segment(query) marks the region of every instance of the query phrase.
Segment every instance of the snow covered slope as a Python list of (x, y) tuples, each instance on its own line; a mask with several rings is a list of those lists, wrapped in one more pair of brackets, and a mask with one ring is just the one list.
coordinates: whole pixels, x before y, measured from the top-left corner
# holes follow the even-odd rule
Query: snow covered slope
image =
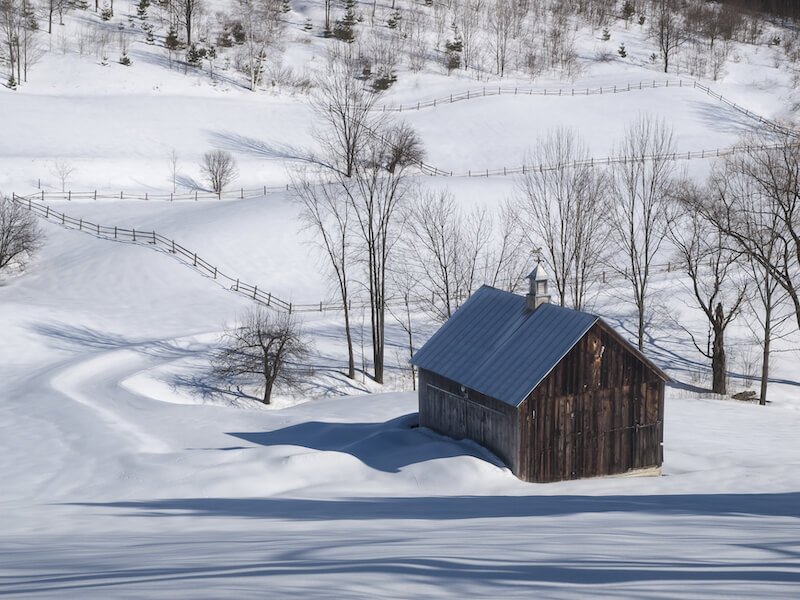
[[(30, 598), (406, 598), (410, 597), (675, 598), (800, 598), (800, 382), (795, 338), (779, 341), (768, 408), (698, 395), (694, 377), (706, 370), (679, 325), (699, 322), (680, 274), (664, 273), (654, 283), (660, 312), (648, 350), (678, 381), (667, 394), (664, 475), (659, 478), (608, 478), (543, 485), (521, 483), (482, 448), (416, 427), (416, 398), (407, 379), (403, 331), (390, 323), (387, 386), (347, 381), (341, 374), (344, 358), (340, 315), (303, 313), (303, 326), (314, 342), (313, 375), (301, 395), (280, 397), (270, 410), (248, 400), (219, 394), (207, 377), (209, 357), (224, 326), (249, 306), (249, 302), (152, 247), (103, 240), (45, 222), (46, 243), (25, 274), (0, 280), (0, 596)], [(212, 146), (232, 151), (241, 172), (233, 187), (284, 186), (293, 167), (316, 148), (307, 96), (281, 87), (253, 95), (221, 76), (212, 86), (204, 73), (165, 68), (161, 51), (137, 42), (130, 51), (134, 66), (100, 65), (92, 58), (49, 53), (36, 67), (31, 83), (14, 92), (0, 87), (0, 113), (6, 117), (0, 143), (0, 191), (23, 193), (61, 189), (53, 163), (66, 160), (75, 167), (66, 189), (168, 193), (173, 189), (168, 154), (179, 153), (178, 191), (202, 188), (197, 161)], [(594, 156), (607, 156), (630, 118), (643, 110), (664, 117), (676, 130), (677, 152), (728, 146), (757, 122), (694, 89), (672, 88), (579, 97), (488, 97), (397, 114), (421, 131), (429, 162), (446, 170), (478, 170), (521, 165), (532, 140), (552, 125), (580, 128)], [(331, 295), (288, 192), (247, 199), (192, 202), (112, 200), (57, 202), (53, 206), (79, 219), (158, 232), (181, 243), (222, 269), (294, 302), (319, 302)], [(741, 51), (714, 88), (750, 111), (771, 118), (792, 117), (790, 76), (775, 65), (777, 49)], [(575, 80), (506, 78), (502, 87), (598, 88), (660, 78), (657, 67), (641, 60), (593, 62), (598, 36), (580, 31), (582, 72)], [(499, 82), (429, 71), (403, 71), (385, 103), (407, 105)], [(449, 189), (461, 204), (493, 208), (515, 191), (513, 178), (418, 177), (418, 186)], [(634, 320), (624, 287), (611, 279), (592, 296), (592, 307), (624, 332)], [(324, 41), (294, 32), (287, 42), (287, 62), (318, 69), (314, 53)], [(734, 382), (746, 380), (741, 360), (750, 335), (742, 325), (729, 334)], [(612, 38), (643, 57), (652, 50), (638, 28), (619, 27)], [(710, 160), (681, 163), (696, 175), (708, 171)], [(418, 343), (436, 326), (422, 320)], [(302, 11), (319, 9), (315, 3), (299, 3)]]

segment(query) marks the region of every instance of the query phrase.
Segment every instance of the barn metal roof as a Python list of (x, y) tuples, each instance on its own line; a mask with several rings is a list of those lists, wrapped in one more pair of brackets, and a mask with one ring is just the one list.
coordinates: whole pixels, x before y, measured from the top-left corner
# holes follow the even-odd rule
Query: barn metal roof
[(519, 406), (526, 398), (599, 319), (597, 316), (550, 304), (543, 304), (534, 311), (528, 310), (526, 297), (484, 286), (470, 297), (413, 357), (412, 363), (422, 368), (513, 406)]

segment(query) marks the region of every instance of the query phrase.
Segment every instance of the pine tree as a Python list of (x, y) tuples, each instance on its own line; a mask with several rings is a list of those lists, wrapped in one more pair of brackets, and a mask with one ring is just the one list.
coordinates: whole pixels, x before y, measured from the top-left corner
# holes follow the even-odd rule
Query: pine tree
[(355, 33), (354, 26), (356, 21), (355, 10), (355, 4), (354, 0), (347, 0), (345, 5), (346, 9), (342, 19), (335, 21), (333, 28), (333, 36), (338, 39), (346, 42), (351, 43), (355, 40)]
[(141, 20), (145, 20), (147, 17), (147, 11), (150, 5), (150, 0), (139, 0), (137, 7), (137, 15)]
[(177, 31), (174, 26), (170, 26), (165, 39), (165, 47), (168, 49), (173, 51), (178, 49), (180, 46), (180, 42), (178, 36)]
[(618, 49), (618, 53), (621, 58), (626, 58), (627, 56), (627, 52), (624, 43), (621, 43)]

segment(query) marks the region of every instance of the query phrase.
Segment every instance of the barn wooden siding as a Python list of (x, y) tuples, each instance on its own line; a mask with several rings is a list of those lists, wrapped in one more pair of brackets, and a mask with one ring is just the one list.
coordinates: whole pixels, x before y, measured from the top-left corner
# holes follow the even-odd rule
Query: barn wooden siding
[(544, 482), (623, 473), (630, 470), (661, 466), (663, 457), (664, 382), (656, 371), (625, 347), (621, 339), (601, 322), (597, 322), (519, 407), (519, 445), (518, 468), (512, 468), (517, 476), (527, 481)]
[(517, 408), (469, 389), (462, 392), (460, 384), (420, 368), (419, 375), (419, 417), (420, 425), (456, 439), (472, 439), (493, 452), (516, 473), (519, 453), (519, 428), (517, 424)]

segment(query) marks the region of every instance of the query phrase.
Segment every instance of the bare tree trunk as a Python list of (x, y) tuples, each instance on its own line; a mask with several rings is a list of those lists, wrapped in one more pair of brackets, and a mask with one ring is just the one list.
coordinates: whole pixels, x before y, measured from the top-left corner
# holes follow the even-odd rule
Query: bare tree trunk
[(347, 375), (350, 380), (355, 379), (355, 366), (353, 342), (350, 321), (350, 312), (346, 293), (343, 297), (345, 330), (348, 356), (348, 370)]
[(764, 330), (764, 335), (762, 351), (762, 361), (761, 378), (759, 404), (763, 406), (767, 403), (768, 384), (770, 367), (770, 351), (772, 330), (771, 317), (771, 306), (768, 306), (766, 310)]
[(727, 371), (726, 356), (724, 344), (724, 337), (725, 329), (724, 325), (725, 319), (722, 304), (718, 303), (715, 309), (714, 317), (715, 321), (713, 328), (713, 339), (711, 356), (712, 366), (712, 391), (717, 394), (725, 395), (727, 392)]

